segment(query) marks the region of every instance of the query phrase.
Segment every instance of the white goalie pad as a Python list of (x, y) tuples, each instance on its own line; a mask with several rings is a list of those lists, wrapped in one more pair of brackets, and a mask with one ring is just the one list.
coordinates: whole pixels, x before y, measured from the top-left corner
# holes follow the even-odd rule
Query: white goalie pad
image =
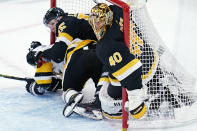
[(104, 113), (105, 112), (108, 114), (115, 114), (119, 113), (122, 108), (122, 100), (116, 100), (112, 98), (108, 95), (107, 90), (109, 83), (105, 83), (101, 88), (100, 92), (99, 93), (99, 98), (101, 102), (101, 106)]

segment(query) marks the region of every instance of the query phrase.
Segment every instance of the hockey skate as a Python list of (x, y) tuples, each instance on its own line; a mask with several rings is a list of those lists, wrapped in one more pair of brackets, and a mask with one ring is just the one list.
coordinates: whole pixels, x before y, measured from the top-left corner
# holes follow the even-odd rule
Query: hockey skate
[(67, 103), (63, 110), (63, 115), (67, 117), (69, 117), (73, 112), (73, 110), (77, 103), (81, 102), (82, 98), (83, 98), (83, 94), (75, 91), (74, 90), (71, 90), (67, 91), (67, 93), (62, 97), (66, 97), (65, 100), (66, 98), (65, 102)]
[(97, 120), (102, 120), (103, 118), (101, 110), (101, 104), (99, 98), (99, 97), (100, 96), (96, 95), (93, 100), (87, 103), (78, 103), (73, 110), (76, 114), (92, 119)]

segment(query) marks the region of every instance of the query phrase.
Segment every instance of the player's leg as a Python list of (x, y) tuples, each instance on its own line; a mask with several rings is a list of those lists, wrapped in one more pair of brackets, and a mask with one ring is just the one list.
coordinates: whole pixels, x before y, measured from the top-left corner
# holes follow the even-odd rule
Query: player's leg
[(63, 82), (63, 91), (62, 98), (63, 100), (66, 104), (63, 110), (63, 115), (67, 117), (71, 115), (73, 113), (73, 109), (76, 105), (78, 103), (83, 99), (83, 94), (81, 93), (81, 89), (82, 91), (84, 85), (88, 78), (87, 74), (85, 74), (85, 68), (83, 62), (82, 52), (80, 51), (78, 51), (73, 54), (68, 65), (66, 69), (64, 69)]
[[(63, 90), (65, 93), (68, 88), (69, 88), (76, 91), (74, 93), (73, 91), (73, 97), (71, 97), (75, 99), (70, 99), (71, 102), (67, 101), (65, 102), (67, 103), (63, 111), (64, 116), (69, 116), (73, 111), (73, 109), (76, 105), (78, 103), (82, 100), (82, 96), (80, 101), (77, 97), (75, 98), (74, 96), (81, 96), (82, 95), (80, 92), (83, 88), (87, 80), (93, 76), (93, 72), (95, 76), (94, 77), (98, 79), (100, 75), (102, 67), (102, 64), (97, 62), (97, 60), (95, 57), (95, 51), (89, 50), (81, 50), (79, 51), (78, 51), (73, 54), (68, 66), (67, 67), (66, 71), (64, 73)], [(66, 93), (62, 95), (66, 95), (63, 97), (67, 97), (67, 93)]]
[(108, 73), (109, 72), (103, 72), (100, 78), (96, 88), (96, 92), (93, 99), (88, 102), (84, 103), (78, 103), (74, 109), (74, 112), (82, 116), (93, 119), (98, 119), (96, 120), (102, 119), (101, 108), (101, 103), (99, 98), (100, 90), (102, 86), (107, 85), (109, 84)]
[(105, 118), (110, 119), (122, 119), (122, 90), (121, 92), (122, 88), (121, 86), (114, 86), (110, 83), (108, 87), (103, 86), (103, 88), (101, 88), (99, 96), (101, 103), (102, 109), (102, 113)]
[[(74, 109), (74, 112), (84, 117), (91, 118), (89, 119), (102, 120), (104, 115), (105, 118), (112, 119), (121, 119), (122, 111), (122, 101), (120, 95), (121, 97), (121, 86), (114, 86), (110, 84), (108, 83), (110, 82), (103, 82), (100, 92), (99, 91), (99, 96), (97, 100), (95, 101), (99, 101), (101, 107), (97, 107), (98, 103), (94, 102), (95, 103), (78, 103)], [(111, 94), (112, 96), (108, 95)], [(114, 97), (116, 98), (113, 98)]]
[(63, 115), (67, 117), (69, 117), (73, 112), (73, 110), (77, 103), (79, 103), (83, 98), (83, 94), (77, 91), (70, 88), (71, 89), (66, 90), (68, 91), (63, 92), (62, 97), (63, 101), (67, 103), (66, 104), (63, 110)]
[[(93, 119), (103, 119), (102, 114), (104, 114), (110, 118), (112, 119), (115, 117), (116, 119), (119, 114), (121, 117), (121, 108), (122, 102), (121, 104), (122, 94), (122, 89), (120, 83), (116, 80), (109, 79), (108, 74), (107, 72), (104, 72), (101, 77), (98, 84), (98, 87), (100, 87), (101, 91), (99, 91), (99, 95), (95, 94), (96, 99), (90, 102), (86, 103), (78, 103), (74, 109), (74, 112), (82, 116)], [(115, 113), (114, 110), (111, 112), (112, 109), (116, 108)], [(117, 106), (118, 108), (118, 113), (117, 110)], [(101, 111), (105, 110), (104, 111), (104, 112)], [(102, 104), (102, 109), (101, 107)]]

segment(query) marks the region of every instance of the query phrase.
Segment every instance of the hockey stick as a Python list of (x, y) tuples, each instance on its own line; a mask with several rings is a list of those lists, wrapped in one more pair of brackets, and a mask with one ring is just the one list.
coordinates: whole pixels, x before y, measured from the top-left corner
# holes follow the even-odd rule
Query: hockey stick
[(100, 3), (96, 0), (93, 0), (93, 2), (95, 2), (96, 4)]
[(0, 77), (11, 79), (15, 80), (26, 81), (27, 82), (33, 78), (25, 78), (13, 76), (8, 75), (0, 74)]

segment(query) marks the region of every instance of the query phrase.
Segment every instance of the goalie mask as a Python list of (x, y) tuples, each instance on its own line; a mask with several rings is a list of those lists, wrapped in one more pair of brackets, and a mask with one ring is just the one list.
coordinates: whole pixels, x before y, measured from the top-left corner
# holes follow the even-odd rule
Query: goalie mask
[(89, 22), (93, 29), (96, 35), (98, 40), (102, 38), (106, 31), (106, 26), (111, 25), (112, 23), (113, 17), (113, 13), (107, 4), (103, 3), (100, 3), (98, 4), (92, 8), (91, 13), (89, 18)]
[(56, 7), (52, 8), (50, 8), (46, 13), (43, 19), (43, 23), (47, 26), (48, 26), (48, 24), (52, 19), (56, 19), (56, 21), (59, 16), (64, 16), (65, 15), (64, 11), (60, 8)]

